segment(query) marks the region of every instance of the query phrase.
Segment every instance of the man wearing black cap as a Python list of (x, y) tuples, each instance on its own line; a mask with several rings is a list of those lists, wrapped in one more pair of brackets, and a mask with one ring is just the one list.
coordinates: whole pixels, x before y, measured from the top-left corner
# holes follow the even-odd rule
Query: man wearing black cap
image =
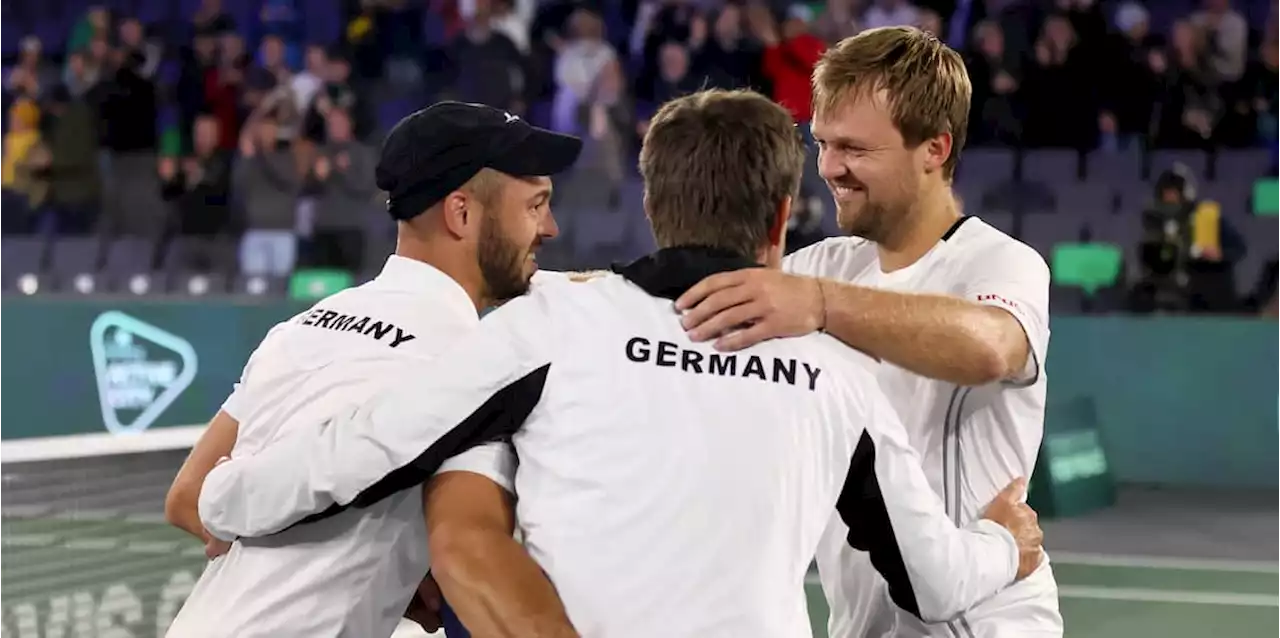
[[(510, 535), (511, 510), (485, 481), (517, 486), (517, 515), (527, 551), (545, 571), (578, 633), (611, 638), (798, 637), (812, 635), (803, 593), (805, 575), (834, 509), (850, 522), (850, 538), (893, 578), (894, 600), (931, 620), (955, 612), (958, 599), (988, 596), (1012, 582), (1024, 557), (1039, 557), (1039, 530), (1029, 509), (1006, 494), (993, 503), (983, 523), (961, 531), (948, 517), (875, 378), (878, 362), (821, 334), (766, 342), (730, 357), (688, 339), (674, 311), (673, 300), (709, 273), (780, 266), (791, 205), (802, 173), (804, 145), (787, 110), (753, 92), (706, 91), (669, 102), (656, 114), (641, 151), (646, 211), (660, 251), (597, 277), (551, 279), (495, 311), (455, 349), (426, 365), (406, 360), (397, 379), (363, 404), (326, 423), (303, 423), (250, 456), (234, 458), (211, 471), (200, 498), (201, 520), (218, 536), (326, 525), (329, 521), (400, 496), (427, 479), (425, 513), (434, 575), (462, 619), (476, 635), (506, 637), (557, 635), (510, 619), (551, 603), (511, 584), (518, 577), (532, 590), (542, 576), (509, 568), (518, 562)], [(468, 465), (465, 472), (436, 473), (440, 462), (466, 441), (509, 439), (519, 456), (518, 473), (498, 455)]]
[[(391, 635), (429, 566), (421, 491), (409, 490), (309, 525), (275, 525), (273, 511), (258, 511), (227, 521), (197, 502), (210, 471), (221, 457), (251, 457), (277, 437), (289, 438), (301, 425), (327, 422), (371, 401), (410, 360), (420, 365), (480, 326), (477, 311), (525, 292), (536, 269), (535, 252), (542, 240), (558, 234), (549, 206), (552, 176), (570, 167), (579, 154), (581, 140), (536, 128), (500, 110), (446, 101), (408, 116), (389, 133), (376, 170), (378, 187), (388, 192), (388, 211), (399, 223), (397, 250), (374, 281), (330, 296), (301, 314), (275, 327), (251, 357), (238, 383), (178, 474), (165, 505), (169, 521), (205, 540), (212, 561), (168, 631), (172, 637), (378, 637)], [(481, 433), (442, 432), (438, 453), (421, 464), (422, 477), (510, 462), (510, 452)], [(522, 551), (506, 563), (528, 603), (509, 621), (569, 629), (562, 607), (546, 579)], [(294, 459), (278, 468), (284, 476), (310, 466), (304, 459)], [(234, 495), (239, 486), (209, 482), (215, 493)], [(510, 484), (495, 484), (489, 498), (503, 501)], [(204, 526), (201, 517), (226, 524)]]

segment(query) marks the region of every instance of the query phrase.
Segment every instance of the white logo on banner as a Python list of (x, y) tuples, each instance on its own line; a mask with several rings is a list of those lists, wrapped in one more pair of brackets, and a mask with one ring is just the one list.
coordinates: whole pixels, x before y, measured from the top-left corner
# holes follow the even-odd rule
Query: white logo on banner
[(151, 426), (191, 383), (197, 373), (197, 355), (190, 343), (175, 335), (120, 312), (110, 311), (97, 316), (90, 329), (90, 345), (104, 426), (111, 433), (122, 434), (142, 432)]

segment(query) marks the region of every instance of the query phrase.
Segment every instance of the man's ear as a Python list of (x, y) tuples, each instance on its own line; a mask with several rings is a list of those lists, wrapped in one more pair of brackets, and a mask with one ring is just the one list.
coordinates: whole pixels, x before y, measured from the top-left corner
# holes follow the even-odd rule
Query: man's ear
[(443, 220), (446, 228), (451, 234), (458, 238), (465, 237), (471, 233), (471, 229), (476, 217), (475, 212), (471, 210), (474, 203), (470, 197), (463, 191), (453, 191), (441, 203)]
[(940, 171), (952, 154), (954, 139), (951, 133), (943, 133), (935, 137), (924, 141), (926, 153), (925, 160), (925, 167), (927, 172), (933, 172)]
[(792, 196), (787, 196), (780, 202), (772, 225), (769, 231), (768, 238), (770, 246), (780, 246), (785, 239), (788, 222), (791, 214), (791, 208), (793, 200)]

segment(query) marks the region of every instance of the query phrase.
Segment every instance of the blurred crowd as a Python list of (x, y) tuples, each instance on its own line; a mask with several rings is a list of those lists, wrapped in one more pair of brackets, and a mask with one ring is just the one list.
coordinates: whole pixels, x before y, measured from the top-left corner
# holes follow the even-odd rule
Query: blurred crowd
[[(1058, 147), (1119, 152), (1131, 147), (1198, 148), (1277, 146), (1277, 34), (1274, 2), (1265, 21), (1250, 23), (1230, 0), (1205, 0), (1161, 29), (1151, 14), (1165, 4), (1084, 0), (840, 0), (807, 5), (773, 1), (613, 0), (594, 2), (519, 0), (352, 0), (345, 3), (333, 41), (307, 41), (302, 0), (256, 0), (253, 20), (237, 22), (219, 0), (206, 0), (181, 24), (144, 22), (94, 6), (70, 30), (60, 51), (29, 34), (4, 77), (3, 232), (156, 233), (237, 237), (241, 272), (284, 275), (299, 266), (348, 266), (361, 262), (362, 235), (380, 203), (373, 177), (377, 138), (398, 116), (433, 100), (448, 98), (487, 103), (589, 140), (579, 170), (616, 187), (630, 175), (637, 142), (657, 104), (702, 87), (754, 87), (788, 107), (802, 126), (810, 118), (809, 74), (825, 46), (870, 27), (909, 24), (931, 32), (965, 54), (975, 89), (968, 142), (972, 146)], [(410, 104), (402, 113), (383, 108), (392, 103)]]

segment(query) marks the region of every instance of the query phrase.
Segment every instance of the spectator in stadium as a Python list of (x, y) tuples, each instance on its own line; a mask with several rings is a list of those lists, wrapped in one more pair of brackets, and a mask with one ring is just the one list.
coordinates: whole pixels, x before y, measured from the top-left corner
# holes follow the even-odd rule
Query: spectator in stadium
[(561, 48), (557, 56), (554, 73), (557, 89), (553, 105), (553, 129), (571, 134), (579, 130), (578, 115), (581, 105), (587, 100), (601, 73), (606, 66), (617, 62), (617, 56), (612, 46), (605, 39), (604, 25), (600, 15), (586, 8), (580, 8), (571, 16), (569, 28), (570, 38)]
[(1158, 100), (1160, 108), (1155, 144), (1167, 148), (1203, 148), (1211, 138), (1222, 113), (1221, 95), (1218, 91), (1220, 80), (1209, 61), (1203, 32), (1188, 21), (1180, 20), (1172, 26), (1169, 50), (1155, 58), (1153, 66), (1163, 77), (1164, 90)]
[(231, 220), (228, 206), (231, 183), (231, 165), (229, 153), (220, 148), (221, 133), (219, 119), (211, 114), (202, 114), (195, 119), (192, 132), (193, 152), (179, 163), (174, 157), (165, 157), (160, 160), (159, 167), (162, 198), (172, 203), (172, 220), (166, 230), (184, 235), (206, 237), (221, 235), (229, 230)]
[(66, 67), (63, 74), (63, 84), (73, 97), (79, 97), (86, 96), (94, 89), (98, 82), (97, 68), (90, 66), (86, 54), (82, 52), (74, 52), (67, 55)]
[(451, 43), (448, 55), (453, 77), (452, 86), (455, 99), (465, 102), (484, 104), (515, 113), (524, 113), (523, 95), (525, 80), (525, 60), (519, 49), (507, 35), (494, 29), (492, 22), (492, 0), (474, 0), (471, 17), (467, 21), (465, 30)]
[(824, 40), (827, 44), (834, 44), (845, 38), (855, 35), (861, 31), (863, 27), (861, 19), (861, 0), (829, 0), (819, 15), (814, 26), (814, 33)]
[(343, 110), (333, 110), (327, 118), (327, 141), (315, 161), (312, 174), (316, 199), (314, 223), (310, 238), (303, 247), (301, 261), (310, 267), (327, 267), (356, 270), (361, 266), (363, 254), (363, 233), (368, 215), (374, 208), (375, 188), (374, 169), (377, 159), (375, 150), (355, 139), (352, 120)]
[(110, 75), (118, 59), (116, 50), (112, 46), (107, 36), (93, 38), (86, 49), (86, 64), (92, 77), (99, 81)]
[(302, 24), (296, 0), (262, 0), (259, 15), (259, 21), (263, 34), (279, 37), (283, 46), (284, 60), (289, 67), (296, 68), (302, 65), (303, 58), (300, 46), (302, 39)]
[(235, 168), (234, 188), (244, 208), (246, 228), (240, 243), (239, 258), (241, 271), (246, 274), (284, 276), (293, 270), (297, 257), (296, 211), (302, 176), (298, 170), (293, 152), (280, 146), (278, 124), (271, 113), (257, 113), (245, 126), (241, 136), (240, 153)]
[(222, 0), (201, 0), (200, 6), (195, 13), (192, 20), (193, 27), (197, 33), (203, 33), (219, 34), (235, 30), (236, 25), (230, 15), (223, 10)]
[(1247, 59), (1249, 30), (1245, 19), (1230, 7), (1230, 0), (1204, 0), (1204, 10), (1191, 15), (1190, 23), (1202, 32), (1209, 65), (1219, 80), (1227, 82), (1239, 80), (1244, 73)]
[(375, 123), (369, 102), (361, 96), (353, 82), (351, 64), (342, 52), (334, 50), (329, 53), (326, 69), (326, 83), (313, 101), (304, 118), (304, 131), (309, 139), (316, 142), (323, 142), (325, 138), (327, 114), (335, 109), (344, 110), (352, 119), (357, 139), (366, 140), (373, 132)]
[(2, 176), (0, 180), (3, 196), (2, 217), (4, 234), (29, 232), (32, 228), (31, 210), (30, 203), (33, 188), (37, 186), (27, 165), (27, 159), (40, 142), (39, 120), (40, 112), (34, 100), (24, 97), (19, 99), (8, 109), (8, 125), (3, 139)]
[(1019, 57), (1006, 51), (1003, 30), (997, 22), (984, 19), (975, 28), (973, 50), (966, 60), (973, 91), (969, 124), (969, 138), (975, 145), (998, 144), (1015, 144), (1019, 139), (1021, 124), (1019, 115), (1022, 107), (1018, 94), (1021, 73)]
[(943, 29), (943, 21), (940, 15), (931, 9), (921, 9), (918, 14), (917, 24), (913, 25), (925, 32), (940, 38), (944, 38), (946, 34)]
[(1161, 89), (1159, 79), (1162, 74), (1157, 72), (1154, 62), (1159, 60), (1162, 43), (1160, 37), (1150, 31), (1148, 11), (1137, 2), (1127, 2), (1119, 7), (1115, 14), (1115, 26), (1118, 33), (1109, 38), (1106, 52), (1108, 73), (1102, 74), (1103, 89), (1099, 127), (1103, 134), (1102, 147), (1107, 150), (1136, 147), (1139, 138), (1149, 133), (1155, 101)]
[(580, 108), (579, 128), (587, 133), (583, 138), (583, 147), (568, 188), (580, 189), (584, 193), (605, 193), (606, 199), (603, 205), (615, 211), (620, 204), (620, 190), (625, 177), (625, 154), (629, 152), (629, 132), (632, 128), (633, 118), (625, 77), (620, 64), (616, 62), (602, 69), (587, 100)]
[(1272, 21), (1265, 36), (1259, 46), (1257, 59), (1251, 62), (1236, 94), (1236, 110), (1243, 116), (1249, 130), (1244, 143), (1250, 145), (1259, 145), (1275, 149), (1277, 143), (1277, 95), (1280, 90), (1280, 82), (1277, 77), (1277, 64), (1280, 53), (1280, 44), (1277, 40), (1274, 21)]
[[(638, 60), (640, 69), (637, 85), (646, 90), (653, 86), (654, 78), (659, 73), (659, 51), (662, 45), (668, 42), (682, 43), (694, 50), (699, 48), (694, 36), (705, 37), (707, 29), (705, 20), (694, 3), (687, 0), (655, 0), (641, 5), (635, 23), (631, 39), (632, 57)], [(642, 94), (642, 98), (649, 99), (654, 96)]]
[(1131, 293), (1131, 311), (1148, 312), (1157, 310), (1222, 313), (1238, 311), (1240, 304), (1235, 295), (1234, 269), (1246, 252), (1246, 245), (1238, 230), (1223, 216), (1219, 202), (1198, 197), (1195, 176), (1186, 165), (1176, 164), (1157, 177), (1152, 204), (1142, 214), (1144, 232), (1138, 247), (1140, 276)]
[(25, 36), (21, 42), (18, 62), (10, 72), (5, 84), (6, 98), (10, 100), (22, 96), (38, 100), (58, 83), (58, 75), (56, 69), (43, 57), (43, 45), (37, 36)]
[(269, 35), (261, 40), (257, 60), (247, 70), (244, 97), (245, 105), (251, 109), (255, 108), (281, 84), (288, 85), (292, 74), (286, 63), (284, 42), (279, 36)]
[(48, 155), (43, 167), (49, 182), (49, 193), (44, 214), (48, 221), (61, 234), (80, 235), (87, 234), (93, 230), (100, 210), (101, 182), (99, 159), (99, 116), (93, 105), (83, 98), (77, 98), (62, 87), (52, 91), (47, 107), (49, 130), (46, 140)]
[(303, 69), (292, 77), (291, 86), (294, 101), (302, 113), (309, 112), (315, 98), (325, 86), (328, 57), (324, 47), (318, 44), (311, 44), (306, 47)]
[[(218, 64), (218, 41), (215, 33), (207, 30), (196, 30), (189, 45), (182, 48), (179, 57), (179, 73), (173, 94), (178, 112), (180, 133), (183, 139), (182, 149), (192, 149), (191, 135), (195, 129), (195, 122), (198, 116), (208, 108), (206, 104), (206, 77)], [(237, 99), (233, 106), (239, 104)]]
[(743, 10), (739, 5), (730, 3), (722, 6), (713, 21), (711, 32), (694, 55), (693, 67), (699, 79), (698, 86), (704, 88), (715, 88), (730, 89), (761, 86), (761, 49), (743, 34)]
[(864, 27), (868, 29), (895, 26), (916, 26), (919, 21), (919, 9), (914, 5), (906, 0), (875, 0), (865, 13), (863, 21)]
[(1056, 14), (1048, 17), (1033, 48), (1034, 53), (1020, 85), (1026, 104), (1023, 133), (1025, 143), (1032, 146), (1070, 148), (1092, 148), (1096, 142), (1098, 113), (1097, 92), (1093, 87), (1098, 80), (1099, 70), (1092, 67), (1070, 20), (1064, 15)]
[(753, 34), (764, 46), (762, 65), (763, 74), (773, 87), (773, 99), (791, 112), (798, 123), (807, 125), (811, 116), (811, 99), (810, 78), (814, 68), (826, 47), (825, 43), (809, 31), (813, 13), (806, 5), (792, 5), (780, 29), (769, 8), (762, 5), (753, 5), (747, 8), (747, 19)]
[(144, 78), (153, 79), (162, 60), (163, 48), (157, 43), (147, 39), (143, 25), (137, 18), (127, 17), (120, 22), (118, 29), (118, 42), (123, 54), (123, 58), (127, 59), (130, 54), (138, 54), (142, 57), (143, 63), (136, 71)]
[(136, 49), (128, 49), (121, 65), (107, 82), (103, 94), (100, 110), (104, 128), (103, 143), (106, 149), (116, 154), (153, 153), (157, 146), (158, 95), (156, 84), (146, 73), (146, 54)]
[(91, 41), (98, 39), (105, 39), (111, 35), (111, 17), (107, 8), (101, 5), (93, 5), (88, 8), (83, 18), (75, 24), (67, 41), (67, 52), (74, 52), (81, 51), (90, 46)]
[(655, 103), (661, 104), (681, 96), (694, 92), (699, 88), (698, 79), (690, 74), (690, 58), (688, 49), (681, 43), (672, 41), (663, 44), (659, 51), (659, 73), (654, 87), (652, 91)]

